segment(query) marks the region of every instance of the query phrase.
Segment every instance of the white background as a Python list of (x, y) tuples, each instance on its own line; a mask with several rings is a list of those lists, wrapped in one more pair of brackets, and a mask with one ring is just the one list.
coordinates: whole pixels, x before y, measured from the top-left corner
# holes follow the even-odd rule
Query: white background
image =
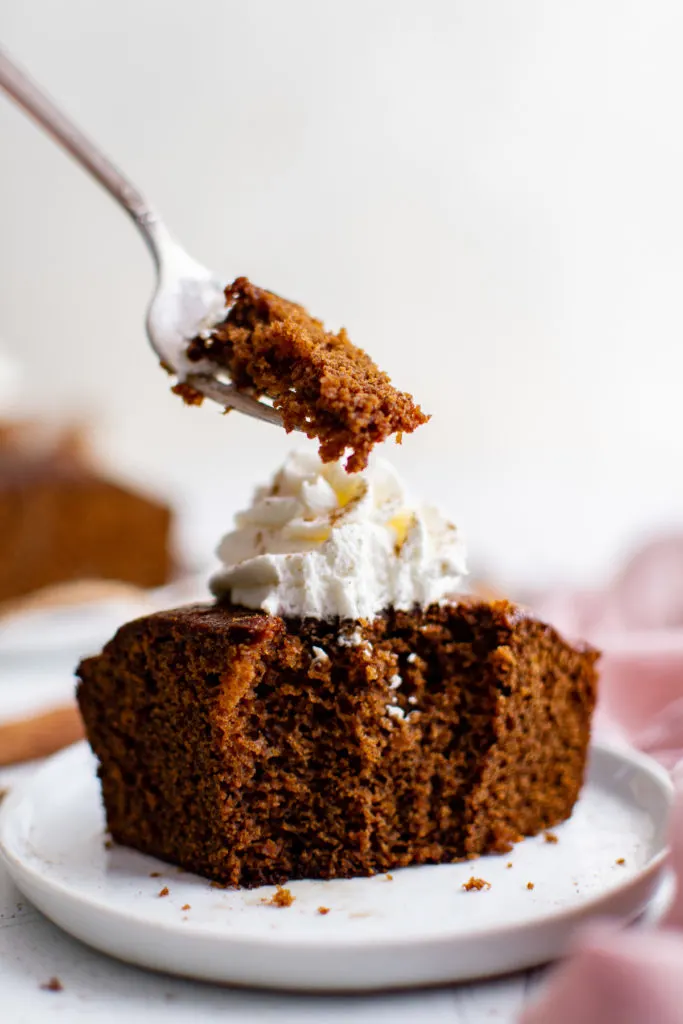
[[(151, 196), (193, 255), (229, 276), (243, 274), (306, 305), (333, 326), (343, 325), (434, 417), (392, 455), (414, 485), (444, 503), (470, 539), (475, 563), (509, 580), (598, 579), (639, 535), (683, 522), (683, 369), (683, 124), (681, 119), (683, 7), (674, 0), (519, 0), (346, 0), (345, 4), (318, 0), (116, 0), (2, 0), (0, 39)], [(35, 407), (84, 409), (98, 421), (101, 449), (120, 471), (176, 494), (183, 502), (185, 541), (204, 556), (238, 504), (291, 446), (274, 428), (181, 407), (145, 345), (142, 315), (152, 287), (152, 265), (133, 228), (106, 195), (9, 103), (0, 99), (0, 339), (25, 367), (25, 398)]]

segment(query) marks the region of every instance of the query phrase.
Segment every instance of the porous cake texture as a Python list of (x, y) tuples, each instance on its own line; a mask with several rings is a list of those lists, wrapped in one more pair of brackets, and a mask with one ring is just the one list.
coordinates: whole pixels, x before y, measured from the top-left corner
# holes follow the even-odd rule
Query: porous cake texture
[(512, 842), (556, 825), (570, 815), (582, 783), (596, 690), (596, 651), (567, 643), (551, 628), (507, 602), (464, 601), (410, 612), (390, 611), (369, 623), (286, 619), (227, 605), (196, 605), (152, 615), (124, 625), (102, 653), (81, 663), (78, 700), (99, 768), (108, 827), (115, 840), (224, 884), (253, 886), (299, 878), (328, 878), (367, 875), (413, 864), (438, 863), (509, 848)]
[[(391, 435), (411, 432), (428, 419), (409, 394), (398, 391), (365, 352), (351, 343), (344, 329), (335, 334), (325, 329), (322, 323), (309, 315), (303, 307), (257, 287), (242, 276), (226, 289), (226, 300), (229, 310), (226, 320), (213, 329), (209, 337), (194, 339), (187, 351), (189, 360), (208, 359), (227, 370), (234, 386), (257, 396), (267, 395), (282, 415), (286, 431), (298, 429), (320, 442), (320, 456), (324, 462), (336, 461), (351, 449), (345, 468), (352, 473), (365, 468), (371, 448)], [(201, 395), (183, 383), (174, 388), (190, 405), (201, 401)]]

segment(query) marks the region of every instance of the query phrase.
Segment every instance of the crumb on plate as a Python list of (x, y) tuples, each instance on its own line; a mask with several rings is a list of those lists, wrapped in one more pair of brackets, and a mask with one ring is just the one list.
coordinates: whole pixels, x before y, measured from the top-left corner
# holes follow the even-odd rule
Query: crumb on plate
[(620, 866), (625, 864), (625, 858), (621, 857), (617, 859), (615, 863)]
[(182, 912), (183, 911), (187, 911), (191, 909), (191, 905), (187, 903), (181, 907)]
[(320, 906), (317, 909), (317, 913), (321, 915), (327, 915), (330, 911), (330, 907)]
[(295, 899), (290, 890), (278, 885), (274, 894), (270, 897), (263, 897), (261, 902), (267, 905), (283, 908), (291, 906)]
[(472, 876), (467, 882), (462, 884), (462, 889), (466, 891), (474, 891), (487, 890), (491, 888), (491, 883), (483, 879)]
[(165, 886), (159, 891), (158, 896), (160, 897), (164, 897), (168, 896), (170, 891), (168, 887), (169, 886)]
[(545, 842), (551, 844), (557, 844), (559, 841), (557, 835), (554, 833), (549, 831), (544, 833)]
[(58, 977), (55, 976), (40, 985), (41, 990), (53, 992), (62, 992), (64, 986)]
[(534, 888), (535, 887), (533, 882), (527, 882), (526, 886), (527, 890), (533, 890)]

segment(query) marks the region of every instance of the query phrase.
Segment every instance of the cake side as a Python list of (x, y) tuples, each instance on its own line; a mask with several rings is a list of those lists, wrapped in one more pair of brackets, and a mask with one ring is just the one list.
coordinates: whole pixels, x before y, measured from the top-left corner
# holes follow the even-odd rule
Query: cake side
[[(390, 612), (369, 623), (294, 621), (219, 605), (189, 608), (148, 617), (122, 628), (102, 654), (81, 664), (78, 697), (91, 744), (98, 758), (108, 825), (115, 839), (226, 884), (257, 885), (297, 877), (350, 877), (420, 863), (437, 863), (500, 848), (512, 839), (555, 824), (571, 812), (582, 774), (595, 691), (595, 652), (578, 650), (506, 603), (464, 603), (410, 612)], [(556, 717), (570, 707), (572, 725), (556, 730)], [(552, 780), (545, 793), (538, 780)]]
[(235, 709), (257, 685), (263, 673), (263, 659), (283, 626), (274, 619), (252, 613), (218, 614), (211, 606), (191, 606), (177, 612), (161, 613), (132, 621), (121, 628), (101, 653), (80, 663), (77, 697), (89, 741), (99, 761), (98, 769), (109, 830), (117, 841), (223, 882), (237, 875), (243, 846), (258, 846), (263, 828), (249, 812), (244, 800), (253, 784), (254, 768), (263, 760), (264, 746), (235, 727)]
[(494, 653), (499, 684), (494, 730), (496, 739), (482, 765), (479, 782), (468, 803), (468, 854), (509, 849), (509, 843), (549, 828), (570, 817), (584, 780), (592, 717), (597, 697), (597, 663), (600, 653), (586, 644), (572, 645), (549, 626), (530, 615), (517, 612), (512, 630)]
[[(208, 359), (227, 370), (235, 386), (258, 396), (267, 395), (281, 413), (286, 430), (302, 429), (309, 438), (319, 438), (321, 459), (326, 463), (341, 458), (347, 448), (353, 449), (345, 467), (352, 473), (365, 468), (371, 447), (396, 433), (411, 432), (428, 419), (408, 394), (397, 390), (366, 353), (351, 343), (343, 329), (337, 334), (326, 331), (322, 323), (309, 315), (302, 307), (255, 286), (242, 276), (226, 289), (226, 302), (230, 308), (226, 320), (213, 329), (208, 338), (197, 337), (188, 348), (188, 359), (196, 361)], [(197, 401), (197, 396), (181, 383), (176, 390), (191, 404)]]

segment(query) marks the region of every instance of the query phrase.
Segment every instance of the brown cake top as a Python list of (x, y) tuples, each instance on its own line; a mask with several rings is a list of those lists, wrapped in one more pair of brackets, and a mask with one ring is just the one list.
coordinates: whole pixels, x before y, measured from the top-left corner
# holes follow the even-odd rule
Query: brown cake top
[[(348, 448), (352, 450), (345, 466), (350, 473), (364, 469), (372, 446), (395, 434), (399, 442), (403, 433), (410, 432), (429, 419), (413, 401), (412, 396), (393, 387), (387, 374), (381, 371), (365, 352), (351, 343), (343, 327), (337, 334), (326, 330), (322, 322), (311, 317), (303, 307), (253, 285), (244, 277), (237, 278), (225, 291), (229, 311), (225, 321), (212, 330), (210, 337), (193, 339), (187, 351), (190, 361), (208, 359), (227, 370), (235, 386), (255, 396), (268, 396), (281, 414), (287, 432), (297, 429), (320, 442), (320, 458), (326, 462), (338, 460)], [(197, 393), (182, 384), (175, 389), (187, 402), (197, 402)]]
[(453, 602), (435, 603), (425, 610), (416, 607), (410, 611), (388, 609), (371, 621), (359, 620), (300, 618), (286, 618), (219, 600), (212, 603), (197, 603), (159, 611), (128, 622), (119, 629), (119, 636), (133, 635), (152, 626), (164, 635), (185, 635), (189, 632), (205, 641), (221, 636), (230, 643), (248, 646), (257, 646), (289, 633), (312, 643), (326, 643), (340, 635), (350, 635), (350, 648), (359, 647), (366, 641), (377, 643), (388, 629), (409, 629), (414, 620), (426, 618), (421, 630), (435, 637), (434, 629), (441, 628), (456, 615), (461, 627), (459, 642), (471, 642), (475, 637), (489, 645), (506, 644), (512, 633), (526, 626), (539, 628), (552, 642), (561, 643), (578, 653), (597, 658), (600, 652), (584, 640), (566, 639), (552, 626), (539, 620), (529, 609), (504, 599), (491, 601), (463, 595)]

